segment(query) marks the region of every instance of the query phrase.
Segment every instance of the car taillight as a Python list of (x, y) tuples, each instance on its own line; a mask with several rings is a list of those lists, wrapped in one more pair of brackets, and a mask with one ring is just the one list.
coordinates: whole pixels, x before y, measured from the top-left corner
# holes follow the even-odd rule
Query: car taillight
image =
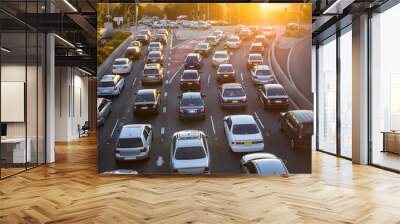
[(138, 109), (138, 106), (134, 105), (133, 108), (134, 110)]
[(205, 108), (201, 108), (200, 111), (201, 112), (205, 112)]
[(225, 100), (224, 98), (223, 102), (225, 103), (229, 102), (229, 100)]
[(246, 103), (247, 101), (247, 99), (242, 99), (241, 102)]
[(114, 148), (114, 152), (116, 153), (120, 153), (119, 152), (118, 148)]
[(178, 170), (177, 169), (173, 169), (173, 172), (178, 172)]
[(139, 152), (145, 152), (145, 148), (143, 147), (141, 148), (139, 148)]
[(236, 141), (232, 141), (232, 144), (236, 145), (243, 144), (243, 142)]
[(267, 103), (271, 103), (272, 101), (269, 99), (267, 99)]
[(285, 99), (284, 102), (287, 103), (290, 101), (287, 99)]
[(180, 113), (183, 113), (184, 111), (181, 107), (179, 110)]
[(157, 106), (157, 104), (155, 104), (151, 107), (156, 108)]
[(209, 167), (205, 167), (204, 169), (204, 173), (208, 173), (209, 171)]
[(101, 120), (103, 117), (101, 115), (97, 115), (97, 120)]

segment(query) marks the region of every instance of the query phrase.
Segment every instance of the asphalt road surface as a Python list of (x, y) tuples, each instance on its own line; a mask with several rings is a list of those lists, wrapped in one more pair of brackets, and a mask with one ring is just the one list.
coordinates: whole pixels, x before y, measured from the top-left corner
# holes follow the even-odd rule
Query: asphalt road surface
[[(147, 53), (146, 45), (140, 60), (134, 61), (132, 72), (128, 75), (124, 75), (126, 86), (121, 95), (112, 99), (113, 105), (112, 112), (106, 120), (105, 125), (99, 128), (98, 137), (98, 165), (99, 173), (119, 169), (131, 169), (136, 171), (140, 174), (172, 174), (170, 164), (170, 147), (172, 136), (175, 132), (188, 129), (203, 130), (208, 136), (208, 141), (210, 152), (210, 168), (211, 174), (240, 174), (239, 160), (245, 154), (232, 152), (229, 147), (223, 129), (223, 117), (229, 114), (250, 114), (260, 118), (258, 124), (262, 131), (265, 143), (264, 152), (273, 153), (284, 161), (290, 173), (311, 173), (311, 148), (292, 150), (286, 135), (280, 132), (278, 125), (279, 110), (264, 110), (257, 96), (257, 90), (251, 81), (250, 75), (246, 68), (247, 52), (253, 40), (245, 41), (241, 48), (232, 52), (232, 63), (236, 72), (236, 81), (242, 83), (248, 99), (248, 104), (246, 110), (232, 111), (226, 111), (221, 109), (217, 100), (218, 93), (215, 75), (216, 71), (211, 64), (211, 57), (203, 59), (201, 70), (201, 92), (206, 95), (205, 101), (206, 105), (206, 119), (202, 121), (181, 121), (178, 117), (178, 97), (181, 93), (179, 85), (183, 61), (178, 61), (173, 58), (182, 58), (182, 53), (186, 56), (188, 48), (192, 47), (215, 28), (205, 31), (193, 31), (193, 35), (186, 29), (178, 29), (174, 31), (176, 35), (171, 35), (164, 51), (166, 60), (164, 81), (163, 85), (153, 86), (141, 86), (140, 75), (145, 63), (144, 59)], [(144, 161), (118, 162), (114, 160), (114, 150), (121, 126), (134, 123), (151, 124), (153, 128), (154, 141), (150, 153), (150, 158)], [(132, 108), (136, 92), (143, 88), (158, 88), (161, 92), (161, 110), (159, 115), (149, 116), (138, 118), (133, 115)], [(264, 63), (269, 65), (268, 54), (270, 49), (266, 49)], [(174, 40), (183, 32), (186, 40)], [(223, 49), (223, 40), (214, 50)], [(233, 28), (225, 27), (224, 32), (233, 32)], [(291, 104), (289, 109), (294, 109)], [(111, 74), (111, 67), (108, 72)], [(277, 38), (281, 38), (279, 33)]]

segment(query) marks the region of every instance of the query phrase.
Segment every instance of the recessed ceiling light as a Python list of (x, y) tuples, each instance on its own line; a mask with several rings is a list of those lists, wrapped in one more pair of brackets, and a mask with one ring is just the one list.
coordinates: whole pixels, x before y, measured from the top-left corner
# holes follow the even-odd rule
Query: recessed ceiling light
[(10, 53), (12, 51), (6, 48), (2, 47), (1, 46), (1, 51), (3, 51), (7, 53)]

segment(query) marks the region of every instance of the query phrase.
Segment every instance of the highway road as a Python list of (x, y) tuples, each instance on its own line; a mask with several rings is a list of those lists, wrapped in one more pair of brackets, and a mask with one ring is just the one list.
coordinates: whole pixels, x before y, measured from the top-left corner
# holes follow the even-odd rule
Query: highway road
[[(203, 59), (203, 64), (201, 70), (202, 93), (206, 95), (205, 101), (206, 105), (206, 119), (202, 121), (181, 121), (178, 117), (178, 97), (181, 93), (179, 86), (179, 82), (182, 71), (183, 59), (187, 53), (192, 51), (195, 45), (215, 28), (205, 31), (193, 31), (179, 28), (174, 31), (175, 35), (169, 36), (180, 37), (185, 36), (185, 40), (178, 40), (170, 38), (164, 52), (166, 60), (164, 69), (165, 73), (163, 85), (155, 86), (141, 86), (140, 75), (145, 63), (144, 59), (147, 53), (146, 47), (139, 61), (134, 61), (132, 73), (123, 76), (126, 80), (126, 86), (121, 95), (112, 99), (113, 105), (112, 112), (98, 132), (98, 171), (102, 172), (120, 169), (132, 169), (141, 174), (171, 174), (170, 159), (170, 147), (172, 136), (175, 132), (188, 129), (195, 129), (204, 131), (208, 136), (211, 162), (210, 168), (211, 174), (240, 174), (239, 160), (245, 154), (232, 152), (229, 148), (223, 129), (223, 117), (229, 114), (251, 114), (260, 119), (258, 124), (262, 131), (265, 143), (264, 152), (273, 153), (284, 161), (290, 173), (311, 173), (311, 148), (291, 150), (288, 139), (279, 129), (278, 124), (279, 110), (264, 110), (257, 96), (257, 90), (251, 81), (249, 72), (246, 68), (247, 52), (253, 40), (245, 41), (240, 49), (232, 52), (232, 63), (236, 71), (236, 81), (242, 83), (248, 99), (248, 105), (245, 110), (233, 111), (226, 111), (221, 109), (217, 100), (218, 93), (215, 75), (216, 71), (211, 64), (211, 57)], [(118, 162), (114, 160), (114, 150), (117, 138), (122, 126), (134, 123), (151, 124), (153, 128), (154, 141), (150, 153), (150, 158), (144, 161)], [(134, 93), (143, 88), (156, 88), (160, 90), (162, 95), (161, 106), (161, 111), (159, 115), (142, 117), (138, 118), (133, 115), (132, 108), (135, 97)], [(233, 27), (220, 27), (226, 32), (233, 32)], [(223, 41), (214, 50), (223, 49)], [(264, 64), (269, 64), (269, 58), (265, 57)], [(264, 54), (269, 55), (270, 48)], [(280, 32), (276, 38), (281, 38)], [(295, 109), (291, 104), (289, 109)], [(107, 72), (111, 73), (111, 67)]]

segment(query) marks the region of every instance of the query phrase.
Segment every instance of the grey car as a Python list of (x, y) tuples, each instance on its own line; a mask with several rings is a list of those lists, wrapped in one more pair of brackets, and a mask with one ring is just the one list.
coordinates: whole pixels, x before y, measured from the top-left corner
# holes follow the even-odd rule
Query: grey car
[(151, 146), (153, 139), (153, 135), (152, 126), (149, 124), (130, 124), (123, 126), (117, 141), (117, 144), (115, 148), (115, 159), (118, 161), (132, 161), (137, 160), (148, 159), (150, 154)]
[(105, 120), (111, 112), (112, 110), (112, 101), (108, 99), (102, 98), (98, 98), (97, 101), (97, 126), (101, 126), (104, 125)]
[(219, 99), (220, 99), (221, 107), (224, 109), (242, 109), (246, 107), (247, 105), (247, 98), (242, 86), (238, 83), (225, 83), (227, 84), (223, 84), (220, 88)]
[(242, 173), (248, 174), (271, 175), (288, 175), (289, 173), (286, 167), (284, 162), (279, 158), (272, 154), (268, 153), (253, 153), (245, 155), (241, 158), (240, 165)]
[(124, 88), (125, 86), (125, 80), (119, 75), (104, 75), (100, 81), (99, 82), (97, 90), (97, 94), (99, 97), (104, 96), (119, 96)]

